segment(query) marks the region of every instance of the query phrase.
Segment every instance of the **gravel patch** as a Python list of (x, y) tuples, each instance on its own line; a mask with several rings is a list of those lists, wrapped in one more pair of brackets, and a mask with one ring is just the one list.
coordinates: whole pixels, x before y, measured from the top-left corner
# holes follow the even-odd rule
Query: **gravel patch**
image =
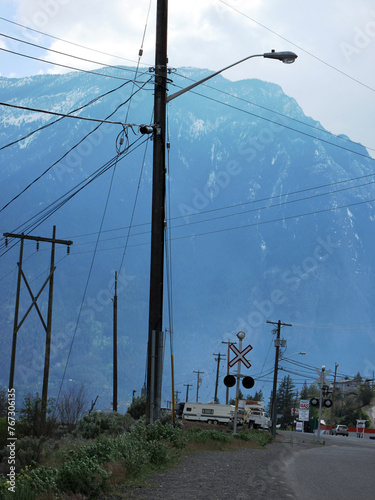
[(263, 449), (242, 449), (224, 452), (210, 451), (199, 452), (180, 460), (177, 465), (164, 472), (157, 473), (148, 479), (145, 486), (137, 487), (121, 486), (119, 495), (101, 496), (102, 500), (106, 498), (113, 500), (127, 498), (131, 499), (164, 500), (193, 500), (197, 499), (214, 500), (232, 499), (237, 500), (247, 500), (253, 497), (258, 499), (277, 500), (295, 499), (294, 493), (286, 481), (284, 472), (288, 462), (292, 459), (294, 451), (311, 445), (299, 442), (284, 442), (279, 438), (274, 442), (268, 445)]

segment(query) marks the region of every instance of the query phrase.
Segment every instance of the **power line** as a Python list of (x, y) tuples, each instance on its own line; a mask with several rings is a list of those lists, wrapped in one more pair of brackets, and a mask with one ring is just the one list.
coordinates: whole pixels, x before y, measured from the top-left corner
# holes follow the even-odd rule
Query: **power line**
[[(4, 146), (0, 147), (0, 151), (18, 143), (30, 137), (34, 134), (47, 128), (64, 119), (67, 116), (62, 116), (54, 121), (48, 123), (36, 129), (22, 137), (12, 142), (7, 144)], [(67, 113), (70, 118), (73, 113), (77, 112), (91, 105), (101, 99), (131, 83), (131, 81), (128, 81), (113, 89), (98, 96), (91, 100), (87, 103)], [(81, 117), (73, 117), (79, 119)], [(91, 122), (95, 120), (89, 119)]]
[[(72, 151), (77, 147), (100, 127), (104, 123), (110, 123), (107, 119), (111, 117), (137, 93), (144, 87), (140, 87), (123, 103), (117, 106), (115, 110), (109, 114), (105, 120), (100, 122), (98, 126), (88, 133), (77, 143), (71, 148), (61, 157), (51, 165), (41, 174), (37, 177), (15, 196), (5, 205), (0, 209), (0, 213), (30, 188), (34, 184), (38, 181), (49, 171), (67, 156)], [(135, 126), (135, 125), (124, 124), (120, 122), (118, 122), (122, 127), (127, 128)], [(145, 82), (144, 85), (145, 86), (148, 82)]]
[[(195, 91), (190, 91), (194, 94), (222, 105), (241, 112), (255, 117), (265, 121), (284, 128), (298, 133), (305, 136), (309, 137), (313, 139), (349, 152), (368, 159), (373, 160), (370, 156), (359, 152), (334, 143), (322, 138), (317, 137), (313, 135), (294, 128), (285, 124), (276, 121), (256, 114), (230, 104), (199, 93)], [(364, 148), (361, 144), (360, 146)]]
[(70, 114), (54, 112), (46, 110), (24, 106), (17, 105), (8, 103), (0, 102), (0, 105), (3, 106), (29, 111), (58, 116), (65, 118), (73, 118), (79, 120), (94, 122), (102, 124), (105, 123), (123, 126), (122, 122), (117, 122), (86, 117), (70, 115)]
[[(90, 51), (115, 58), (134, 63), (136, 61), (102, 51), (95, 49), (61, 38), (48, 34), (48, 33), (37, 30), (16, 22), (10, 20), (0, 16), (0, 20), (4, 21), (23, 28), (29, 31), (31, 31), (53, 39), (59, 41), (78, 47), (83, 48)], [(131, 71), (133, 70), (128, 70)]]
[[(92, 182), (101, 176), (101, 175), (114, 166), (114, 162), (122, 160), (128, 155), (149, 139), (148, 137), (144, 138), (142, 136), (137, 139), (131, 144), (127, 150), (113, 158), (94, 172), (94, 173), (79, 183), (73, 188), (53, 202), (44, 209), (38, 212), (37, 214), (30, 218), (24, 223), (16, 228), (15, 231), (21, 231), (26, 233), (34, 229), (47, 219)], [(2, 256), (9, 251), (13, 247), (8, 247), (0, 256)], [(137, 144), (142, 137), (144, 140), (139, 144)], [(4, 249), (6, 245), (2, 244), (0, 248)], [(130, 150), (131, 146), (134, 149)]]
[(362, 86), (367, 88), (370, 90), (375, 91), (375, 89), (367, 85), (334, 66), (304, 49), (300, 46), (283, 36), (247, 15), (235, 7), (229, 4), (223, 0), (218, 0), (225, 5), (251, 21), (277, 36), (282, 39), (291, 44), (320, 62), (341, 74), (354, 81)]
[(20, 56), (26, 58), (39, 61), (48, 64), (65, 68), (93, 75), (109, 78), (121, 80), (127, 80), (124, 78), (113, 75), (103, 73), (99, 73), (91, 70), (85, 70), (81, 68), (74, 67), (67, 65), (50, 61), (40, 58), (28, 55), (0, 47), (0, 50), (9, 53)]
[[(81, 57), (71, 54), (70, 54), (46, 47), (27, 41), (2, 33), (0, 33), (0, 36), (31, 46), (38, 48), (61, 55), (62, 55), (83, 61), (114, 69), (117, 69), (123, 71), (127, 71), (127, 68), (111, 65), (105, 63), (99, 62)], [(25, 57), (29, 57), (28, 55), (24, 55)], [(18, 52), (17, 55), (21, 55)], [(51, 63), (59, 65), (53, 62)], [(45, 60), (40, 59), (44, 62)], [(84, 71), (80, 69), (79, 71)]]
[[(329, 135), (337, 139), (342, 140), (348, 142), (352, 144), (358, 144), (347, 137), (335, 134), (325, 129), (298, 119), (292, 117), (280, 112), (266, 107), (238, 96), (204, 83), (201, 85), (208, 88), (245, 103), (259, 108), (297, 123)], [(182, 78), (195, 82), (193, 79), (186, 76), (182, 74), (177, 71), (175, 74)], [(362, 146), (369, 150), (375, 151), (375, 149), (364, 145)], [(171, 84), (178, 88), (183, 88), (175, 84)]]

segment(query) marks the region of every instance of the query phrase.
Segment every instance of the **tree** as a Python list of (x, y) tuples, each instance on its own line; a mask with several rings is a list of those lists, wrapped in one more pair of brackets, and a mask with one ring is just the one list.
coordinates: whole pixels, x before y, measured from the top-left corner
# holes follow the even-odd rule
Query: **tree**
[(285, 428), (293, 423), (294, 418), (292, 414), (292, 409), (294, 406), (296, 393), (295, 392), (295, 386), (290, 376), (286, 375), (280, 384), (276, 395), (277, 407), (277, 413), (281, 414), (280, 423), (282, 428)]
[(0, 388), (0, 418), (6, 416), (7, 402), (7, 391), (5, 388), (1, 387)]
[(305, 380), (302, 386), (300, 394), (300, 399), (305, 400), (309, 398), (309, 391), (306, 380)]
[(42, 399), (37, 392), (36, 396), (29, 395), (24, 398), (23, 408), (21, 408), (19, 418), (16, 424), (16, 431), (19, 437), (28, 436), (28, 437), (33, 436), (38, 437), (51, 435), (56, 426), (56, 419), (55, 414), (56, 410), (55, 405), (55, 401), (53, 398), (49, 398), (47, 402), (47, 407), (46, 416), (42, 411)]
[(359, 392), (359, 397), (363, 406), (365, 406), (369, 405), (371, 401), (374, 394), (373, 390), (370, 386), (368, 382), (367, 382), (360, 387)]
[(135, 420), (137, 420), (146, 414), (146, 397), (147, 396), (144, 395), (134, 398), (131, 404), (128, 408), (127, 413), (131, 415)]
[(84, 384), (81, 384), (79, 389), (75, 386), (69, 389), (68, 393), (64, 393), (57, 403), (57, 409), (59, 421), (64, 425), (72, 427), (76, 424), (84, 412), (87, 405)]

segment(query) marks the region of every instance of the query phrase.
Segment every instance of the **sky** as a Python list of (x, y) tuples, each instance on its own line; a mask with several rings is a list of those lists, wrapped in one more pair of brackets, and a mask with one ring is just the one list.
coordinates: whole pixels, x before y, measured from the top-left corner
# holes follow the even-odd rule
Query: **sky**
[[(344, 134), (367, 147), (371, 155), (375, 157), (375, 141), (373, 133), (375, 110), (375, 6), (372, 0), (317, 0), (311, 3), (295, 0), (191, 0), (187, 2), (169, 0), (168, 52), (170, 68), (189, 66), (216, 71), (250, 55), (268, 52), (272, 49), (294, 51), (299, 57), (292, 66), (262, 58), (251, 59), (226, 72), (223, 76), (232, 80), (257, 78), (279, 84), (287, 95), (294, 97), (307, 116), (311, 116), (334, 134)], [(111, 65), (135, 65), (140, 47), (144, 49), (142, 63), (146, 67), (154, 64), (156, 0), (113, 0), (105, 2), (101, 0), (0, 0), (1, 17), (39, 31), (101, 52), (95, 52), (34, 32), (0, 19), (0, 48), (84, 69), (97, 69), (99, 66), (38, 49), (3, 36), (11, 36), (52, 49)], [(4, 77), (20, 77), (42, 73), (61, 73), (69, 70), (43, 62), (26, 58), (1, 50), (0, 55), (0, 75)]]

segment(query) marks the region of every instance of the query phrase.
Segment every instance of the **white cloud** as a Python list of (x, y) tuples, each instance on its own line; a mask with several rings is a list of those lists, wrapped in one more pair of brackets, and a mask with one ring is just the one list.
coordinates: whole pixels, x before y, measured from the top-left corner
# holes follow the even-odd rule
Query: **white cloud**
[[(355, 140), (374, 148), (373, 133), (375, 70), (372, 62), (375, 45), (375, 10), (372, 0), (359, 0), (351, 2), (317, 0), (309, 3), (298, 0), (270, 0), (266, 2), (259, 0), (192, 0), (185, 2), (169, 0), (168, 54), (171, 67), (192, 66), (216, 70), (254, 53), (262, 53), (273, 49), (295, 51), (299, 57), (294, 65), (289, 66), (273, 61), (254, 59), (227, 72), (224, 76), (231, 79), (258, 78), (280, 84), (286, 93), (296, 98), (306, 114), (316, 119), (334, 133), (345, 133)], [(150, 0), (115, 0), (105, 2), (98, 0), (14, 0), (17, 10), (15, 20), (39, 30), (103, 52), (114, 54), (136, 62), (143, 36)], [(48, 43), (51, 48), (110, 64), (127, 64), (124, 60), (95, 53), (37, 35), (38, 42)], [(153, 0), (144, 45), (143, 63), (153, 66), (155, 37), (156, 0)], [(69, 60), (61, 56), (44, 53), (45, 58), (86, 69), (96, 67), (86, 63)], [(18, 62), (17, 69), (9, 67), (9, 72), (20, 71)], [(26, 36), (26, 30), (19, 30), (19, 35)], [(50, 72), (52, 68), (45, 66), (44, 72)], [(40, 71), (40, 63), (34, 73)], [(27, 75), (33, 70), (29, 67)]]

